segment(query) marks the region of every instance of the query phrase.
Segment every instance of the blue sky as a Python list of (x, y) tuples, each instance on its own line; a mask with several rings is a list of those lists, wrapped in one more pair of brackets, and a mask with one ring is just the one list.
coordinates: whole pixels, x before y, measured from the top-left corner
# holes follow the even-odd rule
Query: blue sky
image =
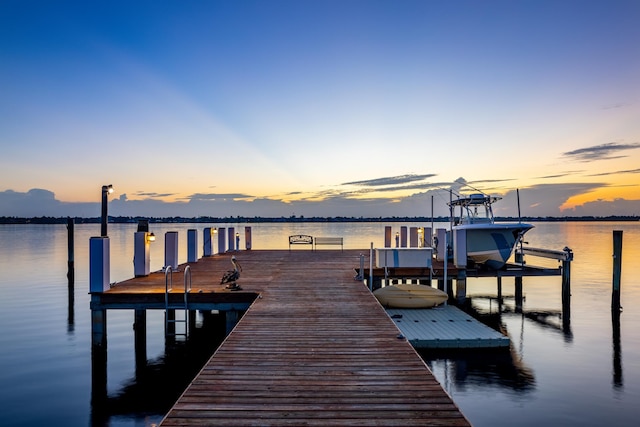
[(516, 215), (515, 189), (519, 189), (524, 215), (640, 215), (640, 1), (312, 1), (2, 1), (0, 9), (0, 216), (100, 216), (100, 186), (114, 184), (109, 214), (153, 216), (339, 216), (428, 216), (433, 194), (436, 214), (445, 214), (448, 188), (503, 195), (497, 214)]

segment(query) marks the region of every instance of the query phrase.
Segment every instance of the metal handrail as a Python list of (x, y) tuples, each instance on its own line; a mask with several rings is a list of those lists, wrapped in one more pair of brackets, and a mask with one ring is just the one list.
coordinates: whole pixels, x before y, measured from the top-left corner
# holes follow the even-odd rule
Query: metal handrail
[[(189, 265), (188, 264), (185, 268), (184, 273), (184, 283), (185, 295), (189, 292), (191, 291), (191, 270)], [(187, 276), (188, 278), (188, 284), (187, 281)]]
[[(169, 323), (185, 322), (184, 336), (188, 335), (188, 294), (190, 293), (192, 284), (191, 269), (187, 264), (184, 271), (184, 292), (183, 296), (184, 306), (184, 319), (169, 319), (168, 312), (170, 308), (169, 305), (169, 294), (172, 290), (173, 284), (173, 269), (170, 265), (165, 267), (165, 308), (166, 312), (165, 319), (165, 330), (167, 330)], [(171, 335), (178, 335), (174, 331)]]
[(165, 266), (165, 307), (168, 311), (169, 302), (168, 295), (170, 291), (171, 293), (172, 287), (172, 278), (173, 270), (171, 266)]

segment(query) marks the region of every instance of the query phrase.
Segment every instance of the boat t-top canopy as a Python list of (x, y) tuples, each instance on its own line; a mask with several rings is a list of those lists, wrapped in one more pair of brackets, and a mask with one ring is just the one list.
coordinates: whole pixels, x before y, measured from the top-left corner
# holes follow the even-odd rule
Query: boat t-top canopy
[(484, 205), (488, 206), (503, 198), (496, 196), (491, 196), (483, 194), (472, 194), (465, 197), (461, 197), (449, 203), (450, 206), (460, 206), (466, 208), (470, 206)]

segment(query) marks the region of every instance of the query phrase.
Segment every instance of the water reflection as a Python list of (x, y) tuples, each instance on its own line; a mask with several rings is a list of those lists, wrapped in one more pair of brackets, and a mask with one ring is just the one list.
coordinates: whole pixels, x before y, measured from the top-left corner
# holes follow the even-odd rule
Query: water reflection
[(91, 426), (106, 427), (110, 425), (112, 418), (121, 416), (137, 418), (144, 416), (156, 417), (159, 421), (169, 410), (224, 339), (225, 325), (220, 320), (220, 316), (207, 312), (200, 312), (201, 320), (197, 327), (192, 328), (186, 340), (177, 340), (173, 337), (167, 337), (165, 341), (165, 350), (163, 355), (154, 359), (141, 361), (141, 357), (146, 357), (146, 348), (136, 348), (136, 362), (135, 376), (124, 382), (123, 386), (113, 395), (107, 395), (107, 372), (106, 365), (107, 351), (96, 349), (92, 352), (93, 375), (92, 379)]
[[(527, 310), (516, 302), (514, 296), (474, 295), (458, 302), (458, 307), (484, 324), (508, 336), (519, 332), (519, 339), (512, 339), (508, 349), (472, 349), (438, 350), (426, 349), (418, 351), (425, 361), (438, 377), (444, 378), (445, 388), (450, 380), (460, 389), (470, 387), (498, 387), (510, 389), (519, 393), (529, 392), (537, 388), (533, 370), (526, 365), (522, 359), (523, 352), (514, 347), (514, 342), (519, 342), (521, 346), (524, 341), (524, 331), (525, 321), (533, 322), (544, 329), (561, 335), (566, 343), (572, 343), (574, 338), (570, 323), (564, 316), (564, 310)], [(508, 330), (504, 316), (521, 318), (520, 330)], [(620, 355), (619, 347), (615, 351), (615, 325), (614, 327), (614, 378), (617, 371), (615, 360), (615, 354)]]
[[(543, 310), (527, 310), (521, 307), (513, 307), (503, 302), (511, 297), (499, 297), (483, 295), (475, 295), (472, 297), (468, 297), (460, 306), (464, 311), (491, 327), (504, 333), (508, 333), (504, 329), (502, 322), (502, 315), (522, 317), (534, 322), (538, 325), (552, 332), (558, 333), (562, 334), (565, 342), (572, 343), (574, 338), (570, 322), (567, 318), (566, 310), (555, 310), (551, 309)], [(474, 301), (489, 301), (489, 308), (483, 308), (483, 304), (474, 304)], [(492, 309), (495, 305), (496, 310)]]
[(623, 386), (622, 352), (621, 347), (620, 314), (620, 310), (612, 310), (612, 326), (613, 368), (613, 382), (612, 382), (614, 389), (621, 390)]
[(419, 353), (433, 372), (442, 371), (440, 377), (446, 378), (443, 385), (446, 389), (450, 386), (449, 381), (453, 381), (457, 389), (474, 388), (493, 388), (497, 385), (521, 393), (528, 393), (536, 389), (536, 383), (533, 370), (525, 365), (513, 347), (508, 348), (490, 349), (429, 350), (420, 350)]
[(75, 326), (75, 312), (74, 308), (75, 302), (75, 279), (74, 266), (70, 261), (67, 274), (68, 282), (68, 303), (67, 326), (67, 331), (70, 335), (74, 332)]

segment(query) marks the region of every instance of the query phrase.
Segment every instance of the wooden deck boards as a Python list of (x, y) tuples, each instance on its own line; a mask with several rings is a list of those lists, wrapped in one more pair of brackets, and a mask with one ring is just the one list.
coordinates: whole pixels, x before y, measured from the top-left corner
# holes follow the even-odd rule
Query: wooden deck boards
[[(243, 269), (239, 283), (243, 292), (259, 294), (258, 298), (163, 420), (161, 426), (246, 425), (292, 425), (438, 425), (461, 426), (469, 423), (410, 344), (399, 337), (399, 330), (366, 287), (353, 279), (361, 251), (324, 250), (320, 251), (248, 251), (235, 253)], [(228, 254), (202, 259), (192, 265), (193, 291), (207, 293), (230, 292), (218, 283), (222, 273), (231, 267)], [(164, 291), (164, 277), (160, 286), (150, 278), (137, 279), (117, 284), (111, 292), (135, 292), (141, 285), (149, 292)]]

